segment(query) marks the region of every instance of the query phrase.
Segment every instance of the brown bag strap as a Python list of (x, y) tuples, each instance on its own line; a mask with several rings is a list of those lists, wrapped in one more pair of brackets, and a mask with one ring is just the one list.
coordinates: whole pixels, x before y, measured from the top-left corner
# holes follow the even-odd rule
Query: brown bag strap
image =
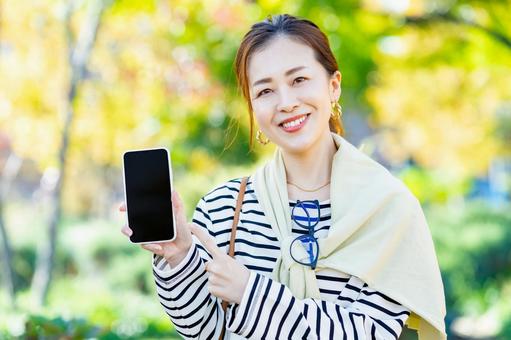
[[(229, 253), (228, 251), (229, 256), (234, 257), (235, 246), (236, 232), (237, 226), (245, 192), (246, 186), (248, 181), (248, 177), (244, 177), (241, 182), (240, 189), (238, 195), (236, 207), (231, 231), (231, 235), (229, 249)], [(226, 319), (225, 315), (228, 305), (228, 301), (222, 301), (222, 308), (224, 312), (224, 317), (222, 329), (219, 340), (223, 340), (225, 333), (226, 323)]]

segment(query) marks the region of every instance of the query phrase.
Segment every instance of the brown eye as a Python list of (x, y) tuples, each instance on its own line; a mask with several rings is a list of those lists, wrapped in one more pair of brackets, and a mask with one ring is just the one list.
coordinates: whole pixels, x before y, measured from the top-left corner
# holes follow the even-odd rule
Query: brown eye
[(267, 93), (269, 93), (265, 91), (270, 91), (270, 89), (265, 89), (261, 91), (260, 91), (257, 96), (258, 97)]
[(305, 80), (307, 79), (304, 77), (298, 77), (293, 81), (300, 83), (304, 81)]

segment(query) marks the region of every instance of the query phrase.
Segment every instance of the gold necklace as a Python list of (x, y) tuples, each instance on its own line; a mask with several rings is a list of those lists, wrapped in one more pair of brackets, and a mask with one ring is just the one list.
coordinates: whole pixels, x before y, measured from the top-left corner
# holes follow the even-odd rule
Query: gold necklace
[(287, 183), (294, 186), (303, 191), (308, 192), (313, 192), (317, 191), (321, 189), (331, 183), (330, 182), (329, 180), (327, 183), (315, 189), (310, 189), (310, 190), (302, 188), (294, 183), (288, 182)]

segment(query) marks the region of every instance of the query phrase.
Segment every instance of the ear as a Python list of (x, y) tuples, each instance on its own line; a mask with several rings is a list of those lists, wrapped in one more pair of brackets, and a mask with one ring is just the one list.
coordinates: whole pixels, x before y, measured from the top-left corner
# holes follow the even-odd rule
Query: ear
[(332, 103), (334, 101), (338, 101), (341, 94), (341, 85), (342, 75), (339, 70), (337, 70), (330, 76), (329, 81), (329, 92)]

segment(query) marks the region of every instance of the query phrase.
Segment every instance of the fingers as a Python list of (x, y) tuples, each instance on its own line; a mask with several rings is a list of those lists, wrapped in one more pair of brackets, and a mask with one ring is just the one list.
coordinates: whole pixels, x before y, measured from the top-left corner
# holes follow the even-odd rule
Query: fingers
[(161, 245), (155, 244), (142, 244), (141, 247), (152, 252), (157, 254), (158, 256), (159, 254), (159, 252), (163, 251)]
[(147, 250), (154, 251), (158, 251), (162, 250), (162, 247), (158, 244), (151, 243), (149, 244), (142, 244), (142, 248), (146, 249)]
[(216, 244), (215, 240), (202, 228), (195, 225), (196, 224), (191, 223), (189, 226), (191, 231), (198, 239), (202, 245), (206, 248), (213, 258), (215, 258), (224, 255), (224, 254)]
[(176, 220), (177, 225), (184, 225), (187, 223), (185, 214), (183, 201), (181, 200), (180, 196), (176, 190), (173, 190), (171, 195), (172, 195), (171, 199), (173, 207)]
[[(126, 223), (121, 229), (121, 232), (125, 235), (129, 237), (133, 234), (133, 232)], [(119, 211), (124, 212), (126, 211), (126, 205), (127, 204), (123, 203), (119, 206)]]
[[(127, 224), (126, 224), (121, 228), (121, 232), (125, 235), (129, 237), (133, 234), (133, 231), (129, 228)], [(119, 211), (124, 212), (126, 211), (126, 205), (127, 204), (123, 203), (119, 206)]]
[[(205, 271), (212, 273), (214, 273), (221, 269), (221, 265), (219, 268), (219, 263), (215, 263), (215, 261), (214, 260), (210, 260), (205, 262)], [(212, 276), (211, 278), (210, 276), (210, 281), (213, 280)]]
[(129, 225), (124, 225), (121, 230), (122, 233), (129, 237), (133, 234), (133, 231), (127, 226)]

